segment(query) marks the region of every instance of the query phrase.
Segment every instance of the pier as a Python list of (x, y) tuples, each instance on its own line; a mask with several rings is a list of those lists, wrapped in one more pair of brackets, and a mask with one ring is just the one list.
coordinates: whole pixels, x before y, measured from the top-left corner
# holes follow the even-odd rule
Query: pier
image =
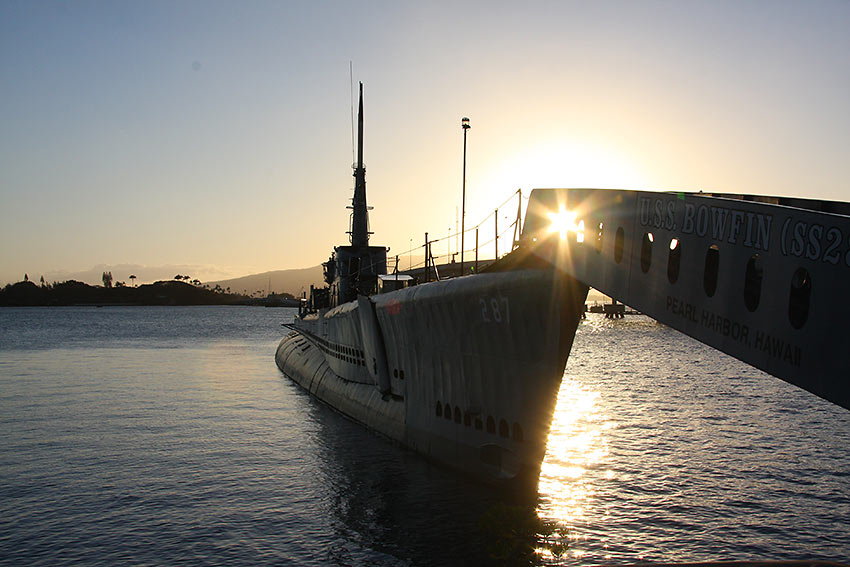
[(576, 189), (532, 191), (518, 248), (498, 262), (506, 267), (538, 266), (540, 261), (700, 341), (850, 410), (850, 375), (846, 358), (850, 348), (850, 336), (845, 327), (850, 317), (850, 303), (840, 300), (850, 287), (850, 204), (761, 196)]

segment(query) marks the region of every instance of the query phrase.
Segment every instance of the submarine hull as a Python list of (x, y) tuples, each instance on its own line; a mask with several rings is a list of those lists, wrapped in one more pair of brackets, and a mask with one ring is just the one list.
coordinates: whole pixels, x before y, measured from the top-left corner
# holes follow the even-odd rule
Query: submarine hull
[(430, 283), (354, 301), (298, 319), (277, 348), (276, 361), (281, 371), (323, 402), (382, 435), (429, 458), (486, 481), (510, 481), (537, 478), (562, 377), (577, 326), (583, 312), (588, 287), (571, 278), (545, 270), (518, 270), (477, 275)]

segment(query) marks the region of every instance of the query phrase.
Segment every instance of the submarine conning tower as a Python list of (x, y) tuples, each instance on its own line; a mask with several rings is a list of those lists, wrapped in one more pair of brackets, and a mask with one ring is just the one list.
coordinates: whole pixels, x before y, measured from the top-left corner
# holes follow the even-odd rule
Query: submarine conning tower
[(329, 302), (331, 307), (357, 299), (357, 295), (371, 295), (377, 291), (378, 276), (386, 273), (386, 248), (382, 246), (369, 246), (369, 238), (372, 233), (369, 228), (365, 167), (363, 160), (363, 85), (361, 81), (359, 93), (357, 160), (353, 166), (355, 182), (354, 194), (352, 199), (349, 236), (350, 245), (335, 247), (334, 252), (328, 262), (324, 264), (325, 280), (330, 286)]

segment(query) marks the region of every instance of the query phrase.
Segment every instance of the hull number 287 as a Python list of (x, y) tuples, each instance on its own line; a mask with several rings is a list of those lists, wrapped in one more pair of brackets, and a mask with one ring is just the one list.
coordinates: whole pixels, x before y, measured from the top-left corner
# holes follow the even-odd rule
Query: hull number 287
[(509, 298), (502, 296), (498, 297), (483, 297), (479, 299), (479, 303), (481, 310), (481, 318), (484, 323), (510, 323), (510, 313)]

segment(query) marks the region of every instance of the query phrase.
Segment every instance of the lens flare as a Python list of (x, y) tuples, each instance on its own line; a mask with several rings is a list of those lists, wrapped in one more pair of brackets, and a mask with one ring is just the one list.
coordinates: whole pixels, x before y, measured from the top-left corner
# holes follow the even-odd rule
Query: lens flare
[(576, 223), (576, 212), (568, 211), (562, 206), (560, 206), (558, 211), (547, 213), (551, 222), (549, 229), (550, 233), (555, 232), (559, 232), (562, 240), (566, 240), (568, 231), (578, 231), (579, 227)]

